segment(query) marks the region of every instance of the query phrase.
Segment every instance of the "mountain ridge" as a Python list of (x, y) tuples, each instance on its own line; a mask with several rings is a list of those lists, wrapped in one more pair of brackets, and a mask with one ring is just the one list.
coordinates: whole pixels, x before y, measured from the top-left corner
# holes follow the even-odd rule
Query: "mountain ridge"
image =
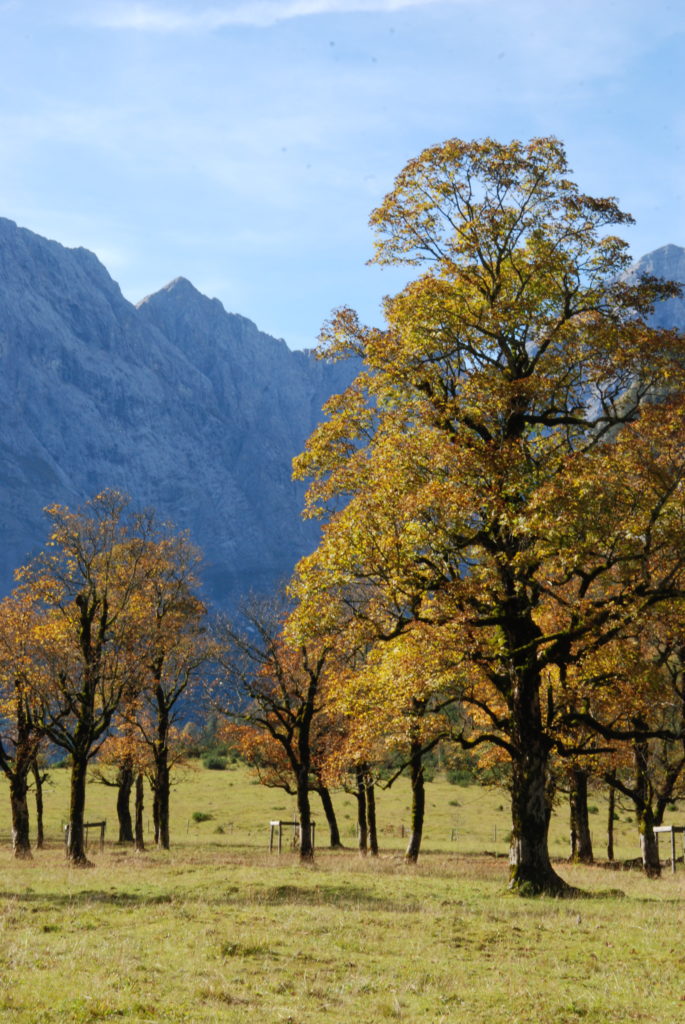
[(41, 509), (52, 502), (76, 505), (109, 486), (130, 494), (137, 505), (151, 506), (181, 529), (187, 529), (206, 554), (210, 595), (227, 602), (250, 586), (268, 588), (291, 572), (294, 562), (316, 544), (317, 527), (300, 519), (304, 487), (291, 481), (291, 462), (318, 421), (322, 402), (348, 384), (355, 370), (315, 360), (310, 353), (291, 352), (283, 340), (270, 338), (244, 317), (226, 312), (220, 302), (203, 296), (191, 283), (179, 278), (135, 307), (126, 300), (97, 257), (85, 250), (68, 249), (5, 220), (0, 222), (0, 430), (0, 520), (3, 542), (0, 558), (0, 581), (4, 592), (10, 587), (12, 572), (44, 541), (47, 527)]
[[(206, 296), (180, 276), (134, 305), (128, 301), (97, 257), (84, 248), (67, 248), (0, 217), (0, 533), (0, 590), (11, 588), (12, 574), (47, 538), (43, 507), (55, 503), (76, 506), (107, 487), (128, 493), (138, 507), (153, 506), (161, 517), (188, 531), (205, 553), (208, 597), (228, 605), (249, 589), (271, 590), (317, 542), (318, 526), (301, 518), (305, 485), (292, 480), (291, 463), (322, 416), (323, 403), (348, 385), (360, 367), (356, 360), (334, 363), (318, 359), (311, 350), (291, 351), (284, 340), (265, 335), (250, 319), (225, 310), (220, 300)], [(685, 250), (671, 244), (644, 256), (628, 273), (658, 273), (685, 281)], [(685, 327), (685, 302), (672, 298), (655, 312), (657, 323)]]

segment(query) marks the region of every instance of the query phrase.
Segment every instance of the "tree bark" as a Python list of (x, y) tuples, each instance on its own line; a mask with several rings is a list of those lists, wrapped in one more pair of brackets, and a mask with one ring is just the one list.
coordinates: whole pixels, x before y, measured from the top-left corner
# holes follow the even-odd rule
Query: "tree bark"
[(614, 827), (615, 805), (615, 787), (611, 784), (611, 780), (615, 777), (615, 773), (611, 772), (609, 778), (608, 816), (607, 823), (607, 858), (610, 862), (614, 862)]
[(134, 774), (131, 766), (127, 764), (120, 767), (117, 782), (117, 812), (119, 828), (118, 842), (121, 844), (134, 842), (133, 827), (130, 806), (130, 798), (134, 780)]
[(365, 774), (365, 783), (367, 815), (369, 847), (369, 851), (372, 856), (378, 856), (379, 851), (377, 831), (375, 791), (374, 784), (368, 771)]
[(421, 744), (417, 741), (412, 741), (410, 757), (410, 772), (412, 800), (411, 809), (411, 835), (405, 854), (405, 860), (409, 863), (417, 863), (421, 845), (425, 813), (425, 783), (423, 765), (423, 755)]
[(356, 780), (356, 788), (355, 795), (357, 800), (358, 820), (358, 848), (361, 856), (366, 856), (368, 851), (368, 831), (367, 818), (366, 791), (364, 775), (364, 768), (358, 765), (355, 770)]
[[(633, 750), (636, 780), (635, 785), (635, 800), (643, 866), (646, 875), (651, 878), (660, 877), (661, 871), (657, 841), (654, 831), (654, 813), (652, 805), (653, 793), (650, 778), (650, 758), (649, 741), (634, 741)], [(637, 719), (634, 724), (639, 728), (646, 728), (645, 722)]]
[(169, 770), (166, 756), (163, 756), (156, 766), (154, 796), (156, 811), (156, 842), (158, 847), (165, 850), (170, 849), (169, 784)]
[(326, 786), (319, 785), (316, 790), (320, 797), (328, 825), (330, 837), (330, 849), (339, 849), (343, 848), (336, 816), (329, 790)]
[(10, 779), (10, 796), (12, 820), (12, 843), (14, 857), (18, 859), (32, 859), (29, 831), (29, 813), (27, 795), (28, 789), (26, 772), (15, 772)]
[(84, 825), (85, 797), (88, 761), (87, 757), (82, 755), (78, 756), (72, 752), (72, 770), (71, 774), (69, 822), (67, 832), (66, 856), (69, 861), (73, 866), (80, 867), (92, 866), (85, 853)]
[(311, 811), (309, 797), (309, 774), (308, 765), (304, 765), (299, 768), (297, 775), (297, 794), (298, 816), (300, 832), (300, 846), (299, 855), (301, 861), (313, 861), (314, 851), (312, 842)]
[(155, 809), (155, 837), (157, 846), (166, 851), (170, 848), (169, 804), (170, 782), (169, 756), (168, 751), (169, 729), (169, 714), (161, 687), (158, 687), (157, 701), (158, 707), (157, 738), (154, 749), (155, 774), (153, 786)]
[(658, 843), (654, 829), (654, 818), (651, 807), (647, 806), (638, 812), (638, 824), (642, 857), (645, 874), (652, 879), (661, 876), (661, 866), (659, 856)]
[(588, 773), (576, 766), (571, 766), (569, 773), (570, 789), (569, 793), (571, 828), (571, 860), (578, 863), (590, 864), (594, 863), (587, 799), (588, 795)]
[(144, 797), (144, 776), (142, 772), (138, 772), (135, 782), (135, 831), (134, 836), (135, 850), (141, 852), (145, 851), (143, 821)]
[(152, 804), (153, 824), (154, 840), (155, 846), (159, 844), (160, 829), (159, 824), (159, 807), (156, 789), (155, 789), (154, 780), (151, 784), (152, 788)]
[(44, 816), (43, 785), (45, 778), (41, 773), (37, 758), (34, 757), (31, 768), (34, 780), (35, 788), (36, 822), (36, 848), (41, 851), (44, 847)]
[(548, 787), (549, 749), (543, 730), (539, 697), (539, 680), (532, 671), (521, 675), (514, 683), (514, 693), (511, 701), (513, 750), (511, 787), (512, 835), (510, 850), (510, 888), (524, 895), (546, 893), (554, 895), (570, 894), (574, 890), (554, 872), (549, 856), (548, 839), (550, 812)]

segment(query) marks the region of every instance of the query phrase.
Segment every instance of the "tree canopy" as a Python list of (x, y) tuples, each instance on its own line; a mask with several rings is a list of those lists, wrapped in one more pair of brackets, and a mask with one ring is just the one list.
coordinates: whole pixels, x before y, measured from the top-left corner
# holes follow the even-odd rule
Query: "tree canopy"
[[(551, 755), (577, 753), (572, 726), (578, 703), (569, 699), (569, 686), (585, 693), (611, 683), (593, 668), (597, 653), (662, 602), (681, 600), (685, 581), (683, 480), (685, 475), (684, 343), (676, 333), (652, 328), (647, 320), (655, 302), (677, 293), (677, 285), (647, 277), (631, 284), (622, 276), (629, 263), (627, 245), (609, 230), (631, 221), (613, 199), (587, 197), (571, 180), (562, 143), (552, 137), (525, 142), (448, 140), (409, 162), (370, 221), (377, 232), (376, 262), (420, 266), (421, 274), (385, 304), (386, 328), (365, 328), (351, 309), (341, 308), (323, 329), (320, 350), (324, 357), (362, 356), (364, 368), (346, 392), (327, 403), (328, 420), (315, 431), (296, 463), (296, 475), (313, 478), (307, 500), (309, 513), (325, 520), (317, 552), (301, 561), (293, 592), (301, 601), (298, 617), (303, 635), (326, 627), (340, 613), (366, 630), (376, 659), (401, 667), (404, 646), (425, 651), (423, 687), (457, 694), (468, 711), (459, 739), (465, 747), (495, 743), (511, 760), (512, 823), (511, 886), (529, 891), (565, 891), (547, 855)], [(382, 675), (390, 689), (404, 686), (389, 669)], [(585, 702), (584, 725), (593, 724), (593, 709)]]

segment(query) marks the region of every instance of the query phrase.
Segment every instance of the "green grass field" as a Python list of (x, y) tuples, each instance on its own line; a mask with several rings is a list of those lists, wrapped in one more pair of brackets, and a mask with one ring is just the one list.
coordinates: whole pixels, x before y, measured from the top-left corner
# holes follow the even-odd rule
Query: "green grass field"
[[(407, 784), (379, 795), (381, 858), (361, 860), (353, 849), (353, 800), (335, 796), (348, 851), (333, 854), (320, 846), (314, 867), (301, 868), (292, 854), (268, 855), (268, 819), (293, 815), (292, 799), (254, 784), (243, 768), (219, 772), (187, 769), (172, 794), (172, 851), (137, 855), (110, 842), (103, 853), (93, 848), (94, 869), (70, 870), (64, 861), (59, 832), (66, 808), (67, 772), (56, 770), (45, 800), (49, 846), (26, 865), (11, 858), (7, 801), (0, 806), (0, 1020), (21, 1024), (101, 1021), (296, 1024), (403, 1021), (415, 1024), (468, 1021), (472, 1024), (521, 1024), (685, 1020), (684, 870), (649, 883), (640, 873), (558, 865), (560, 874), (595, 897), (565, 901), (519, 899), (506, 893), (507, 795), (495, 790), (451, 786), (441, 779), (429, 785), (425, 852), (416, 868), (403, 864), (401, 826), (408, 818)], [(115, 838), (114, 790), (92, 783), (88, 795), (88, 818), (107, 817), (111, 839)], [(567, 813), (562, 806), (553, 821), (552, 854), (567, 855)], [(638, 851), (634, 823), (619, 821), (618, 856), (631, 858)], [(604, 852), (605, 804), (594, 797), (597, 854)], [(199, 824), (191, 820), (195, 810), (213, 817)], [(325, 837), (324, 819), (315, 803), (321, 838)]]

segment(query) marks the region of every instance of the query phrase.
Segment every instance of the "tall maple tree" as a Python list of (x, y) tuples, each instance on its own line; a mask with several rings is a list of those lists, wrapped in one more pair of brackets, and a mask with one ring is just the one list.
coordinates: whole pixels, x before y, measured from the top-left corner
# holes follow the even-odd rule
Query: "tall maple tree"
[(210, 644), (205, 622), (206, 608), (197, 593), (201, 555), (185, 533), (177, 534), (167, 528), (157, 528), (147, 546), (142, 561), (143, 575), (134, 600), (138, 637), (136, 657), (140, 667), (135, 696), (124, 709), (126, 721), (134, 727), (150, 755), (149, 776), (153, 793), (153, 811), (156, 844), (167, 850), (170, 844), (170, 780), (172, 767), (185, 755), (178, 725), (178, 719), (185, 702), (202, 683), (202, 670), (210, 655)]
[(132, 514), (128, 499), (115, 491), (102, 492), (75, 512), (59, 505), (46, 509), (52, 525), (50, 539), (44, 551), (17, 575), (20, 585), (17, 592), (30, 598), (40, 619), (35, 631), (35, 662), (31, 694), (41, 732), (71, 755), (70, 809), (67, 830), (67, 856), (75, 866), (87, 866), (83, 828), (88, 765), (107, 734), (124, 696), (133, 692), (140, 681), (140, 668), (137, 653), (138, 632), (134, 598), (144, 581), (144, 558), (153, 521), (149, 514)]
[(563, 146), (553, 137), (507, 144), (450, 140), (409, 162), (370, 221), (378, 234), (375, 262), (423, 267), (421, 275), (385, 303), (386, 329), (365, 328), (351, 309), (340, 309), (321, 334), (324, 357), (361, 356), (366, 366), (346, 392), (328, 402), (328, 420), (317, 429), (296, 464), (297, 475), (314, 478), (308, 493), (308, 511), (326, 520), (318, 551), (302, 561), (294, 589), (315, 625), (335, 602), (375, 629), (375, 641), (394, 657), (418, 623), (433, 636), (430, 677), (445, 680), (458, 669), (461, 698), (471, 714), (459, 740), (467, 747), (496, 743), (511, 759), (511, 886), (522, 891), (562, 893), (568, 888), (551, 866), (548, 849), (550, 761), (554, 753), (569, 754), (568, 672), (659, 601), (682, 594), (684, 573), (683, 484), (685, 469), (683, 398), (685, 347), (677, 333), (653, 329), (646, 322), (655, 302), (677, 293), (677, 286), (646, 277), (633, 284), (621, 278), (629, 263), (627, 245), (608, 230), (631, 220), (612, 199), (587, 197), (570, 178)]

